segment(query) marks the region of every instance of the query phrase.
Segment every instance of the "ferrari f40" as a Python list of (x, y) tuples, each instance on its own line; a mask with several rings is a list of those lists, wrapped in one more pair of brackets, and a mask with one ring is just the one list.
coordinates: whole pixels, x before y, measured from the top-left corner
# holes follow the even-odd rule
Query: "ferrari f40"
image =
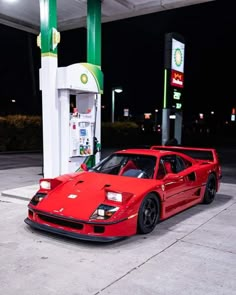
[(128, 149), (114, 152), (89, 170), (84, 164), (83, 170), (73, 173), (59, 176), (53, 179), (41, 179), (39, 189), (28, 203), (28, 215), (25, 221), (31, 227), (56, 234), (83, 240), (106, 242), (112, 241), (140, 233), (147, 234), (153, 231), (158, 222), (197, 204), (201, 203), (208, 204), (212, 203), (220, 186), (221, 168), (216, 149), (161, 146), (153, 146), (149, 149)]

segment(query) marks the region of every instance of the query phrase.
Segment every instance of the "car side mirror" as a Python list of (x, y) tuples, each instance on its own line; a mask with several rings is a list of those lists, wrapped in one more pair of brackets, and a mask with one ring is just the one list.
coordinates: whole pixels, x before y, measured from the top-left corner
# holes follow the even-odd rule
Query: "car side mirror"
[(86, 164), (84, 163), (82, 163), (81, 166), (80, 166), (83, 171), (88, 171), (88, 168)]

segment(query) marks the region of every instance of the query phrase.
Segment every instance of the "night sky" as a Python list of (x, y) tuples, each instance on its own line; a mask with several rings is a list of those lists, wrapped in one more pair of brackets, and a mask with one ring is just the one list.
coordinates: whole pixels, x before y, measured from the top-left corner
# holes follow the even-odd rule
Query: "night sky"
[[(164, 45), (165, 33), (176, 32), (182, 35), (185, 39), (186, 54), (185, 59), (184, 119), (188, 120), (200, 112), (209, 112), (213, 110), (220, 120), (229, 120), (232, 106), (236, 107), (235, 82), (235, 49), (236, 19), (232, 1), (217, 1), (171, 10), (103, 24), (102, 29), (102, 68), (104, 75), (104, 93), (102, 97), (102, 104), (106, 107), (103, 111), (102, 120), (110, 120), (111, 114), (111, 90), (113, 86), (122, 86), (124, 91), (116, 96), (116, 116), (122, 116), (124, 108), (129, 108), (132, 115), (140, 114), (144, 112), (153, 112), (156, 108), (161, 109), (163, 99)], [(38, 72), (40, 65), (40, 50), (36, 45), (36, 36), (31, 34), (8, 27), (0, 25), (1, 48), (0, 75), (1, 79), (0, 98), (0, 114), (4, 115), (15, 112), (31, 114), (41, 114), (41, 95), (39, 91)], [(58, 60), (59, 66), (66, 66), (73, 63), (86, 62), (86, 28), (61, 32), (61, 42), (58, 49)], [(16, 99), (16, 104), (10, 103), (11, 99)]]

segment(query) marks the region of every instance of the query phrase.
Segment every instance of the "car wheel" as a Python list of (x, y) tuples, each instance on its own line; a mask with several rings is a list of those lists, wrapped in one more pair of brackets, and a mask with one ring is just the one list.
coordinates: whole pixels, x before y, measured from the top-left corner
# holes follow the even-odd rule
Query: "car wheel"
[(208, 178), (204, 195), (203, 202), (204, 204), (208, 204), (212, 203), (215, 198), (216, 192), (216, 178), (214, 174), (210, 174)]
[(151, 193), (150, 193), (143, 200), (139, 209), (138, 218), (138, 233), (142, 234), (146, 234), (151, 232), (155, 227), (159, 219), (159, 215), (160, 209), (159, 201), (155, 194)]

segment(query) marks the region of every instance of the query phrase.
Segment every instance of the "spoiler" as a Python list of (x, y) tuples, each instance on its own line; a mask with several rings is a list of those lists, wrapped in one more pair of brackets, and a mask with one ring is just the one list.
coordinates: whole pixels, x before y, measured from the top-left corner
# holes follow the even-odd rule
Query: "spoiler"
[(202, 160), (218, 162), (218, 156), (215, 148), (195, 148), (191, 147), (173, 146), (151, 146), (150, 149), (155, 150), (163, 150), (177, 152), (184, 154), (188, 156), (197, 160)]

